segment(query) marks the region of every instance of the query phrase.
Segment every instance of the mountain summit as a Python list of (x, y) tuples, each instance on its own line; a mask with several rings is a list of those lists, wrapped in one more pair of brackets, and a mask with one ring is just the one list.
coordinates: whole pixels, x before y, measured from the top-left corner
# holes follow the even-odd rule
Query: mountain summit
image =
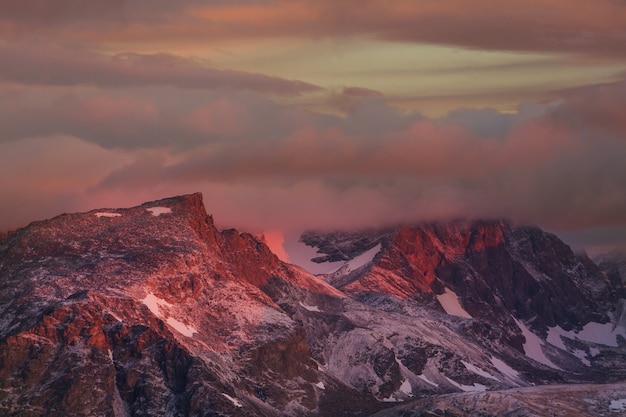
[[(302, 416), (433, 415), (456, 415), (469, 394), (465, 412), (483, 400), (483, 415), (496, 415), (510, 406), (522, 411), (544, 394), (536, 386), (559, 384), (549, 395), (587, 394), (586, 415), (606, 415), (626, 400), (626, 333), (622, 283), (584, 257), (578, 257), (554, 236), (531, 227), (514, 227), (503, 221), (404, 226), (367, 239), (341, 239), (342, 266), (330, 275), (314, 276), (279, 260), (262, 241), (249, 234), (231, 230), (217, 231), (199, 193), (156, 201), (125, 209), (101, 209), (35, 222), (0, 239), (0, 414), (10, 416)], [(516, 404), (489, 404), (482, 392), (507, 393), (510, 388), (518, 391)], [(332, 236), (309, 234), (310, 243), (332, 247)], [(589, 384), (613, 382), (608, 391)]]

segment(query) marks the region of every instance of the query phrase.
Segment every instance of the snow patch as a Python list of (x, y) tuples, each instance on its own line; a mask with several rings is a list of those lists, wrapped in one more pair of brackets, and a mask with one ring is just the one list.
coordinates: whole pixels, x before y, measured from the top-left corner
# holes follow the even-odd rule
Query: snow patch
[(119, 322), (120, 322), (124, 321), (117, 315), (111, 311), (105, 310), (103, 310), (103, 314), (105, 313), (112, 316), (113, 318)]
[(98, 212), (94, 214), (94, 215), (99, 218), (103, 217), (110, 218), (117, 217), (121, 217), (121, 214), (117, 213), (105, 212)]
[(360, 268), (371, 262), (380, 251), (382, 247), (380, 243), (379, 244), (360, 255), (345, 263), (341, 268), (345, 274), (347, 274)]
[(324, 383), (320, 381), (321, 382), (319, 382), (315, 384), (318, 388), (323, 390), (325, 389), (325, 385)]
[[(113, 378), (113, 394), (112, 409), (114, 417), (127, 417), (130, 415), (126, 404), (121, 397), (116, 381)], [(113, 363), (113, 356), (112, 351), (108, 348), (108, 356)]]
[(393, 394), (386, 398), (384, 398), (380, 401), (388, 403), (393, 402), (400, 402), (400, 400), (399, 400), (393, 396)]
[(552, 345), (565, 351), (567, 351), (567, 348), (563, 342), (562, 337), (566, 337), (574, 339), (574, 333), (566, 331), (559, 326), (548, 328), (548, 331), (546, 341)]
[(301, 302), (299, 304), (305, 309), (312, 312), (321, 312), (321, 310), (316, 306), (310, 306), (305, 304)]
[(618, 347), (617, 336), (620, 335), (626, 339), (626, 328), (620, 325), (615, 326), (611, 323), (600, 324), (600, 323), (591, 322), (584, 326), (582, 330), (576, 334), (577, 338), (584, 341), (591, 342), (613, 347)]
[(172, 212), (171, 208), (165, 207), (153, 207), (151, 208), (147, 208), (146, 210), (152, 213), (153, 216), (157, 217), (161, 215), (162, 214), (167, 214), (172, 213)]
[(402, 402), (408, 397), (413, 397), (412, 387), (408, 379), (404, 380), (398, 391), (392, 394), (388, 397), (381, 400), (383, 402)]
[(288, 258), (291, 263), (301, 267), (312, 274), (316, 275), (337, 274), (345, 275), (364, 266), (372, 261), (380, 251), (383, 245), (379, 244), (358, 256), (346, 262), (342, 261), (315, 263), (311, 260), (322, 255), (316, 247), (311, 247), (300, 241), (299, 236), (286, 236), (282, 244)]
[(465, 366), (467, 370), (476, 374), (482, 376), (486, 378), (491, 379), (498, 381), (500, 380), (498, 379), (489, 373), (479, 368), (472, 364), (462, 360), (461, 363)]
[(444, 294), (437, 295), (437, 298), (440, 304), (447, 314), (456, 316), (464, 318), (472, 318), (472, 316), (464, 310), (459, 301), (457, 294), (446, 287)]
[(548, 329), (548, 334), (547, 339), (548, 343), (567, 351), (566, 347), (561, 337), (565, 337), (574, 340), (578, 340), (600, 344), (613, 347), (618, 347), (617, 336), (620, 335), (626, 339), (626, 328), (620, 325), (614, 325), (611, 323), (602, 323), (590, 322), (584, 326), (582, 330), (578, 332), (572, 331), (566, 331), (558, 326), (553, 327)]
[[(412, 389), (411, 383), (410, 383), (409, 379), (404, 379), (401, 385), (397, 391), (386, 398), (382, 399), (383, 402), (401, 402), (406, 399), (414, 396)], [(400, 361), (396, 358), (396, 362), (401, 365), (401, 370), (403, 366)]]
[(514, 369), (501, 360), (497, 358), (491, 356), (490, 360), (494, 367), (504, 375), (508, 377), (513, 379), (517, 379), (519, 376), (519, 372)]
[(440, 385), (432, 381), (427, 377), (423, 374), (419, 374), (421, 375), (417, 375), (418, 378), (431, 385), (436, 387), (440, 387), (438, 386)]
[(176, 330), (180, 333), (187, 337), (194, 337), (192, 336), (199, 331), (193, 327), (185, 324), (169, 316), (166, 321), (168, 325)]
[(409, 380), (407, 379), (405, 379), (401, 385), (399, 389), (400, 392), (410, 397), (414, 396), (413, 395), (412, 388)]
[(283, 247), (289, 259), (289, 262), (302, 268), (308, 272), (315, 275), (326, 274), (330, 273), (338, 268), (338, 267), (344, 263), (342, 261), (317, 263), (310, 260), (313, 259), (321, 255), (316, 247), (309, 246), (299, 240), (300, 234), (291, 234), (286, 236), (282, 244)]
[(142, 301), (155, 316), (163, 320), (171, 327), (180, 333), (187, 337), (193, 337), (194, 334), (198, 332), (194, 327), (184, 324), (184, 323), (161, 312), (161, 309), (171, 308), (173, 305), (157, 297), (153, 293), (149, 293)]
[(561, 369), (547, 358), (544, 353), (542, 349), (543, 341), (529, 329), (520, 321), (514, 318), (515, 322), (522, 332), (522, 333), (525, 338), (525, 342), (523, 347), (526, 356), (538, 362), (548, 366), (554, 369)]
[(575, 356), (586, 366), (591, 366), (591, 362), (587, 359), (587, 353), (584, 351), (576, 349), (571, 353)]
[(223, 396), (233, 403), (233, 405), (239, 408), (243, 407), (242, 403), (236, 399), (225, 393), (222, 393)]
[(142, 301), (143, 304), (147, 306), (150, 311), (157, 317), (162, 319), (163, 317), (160, 311), (160, 307), (172, 307), (172, 305), (164, 300), (157, 297), (152, 293), (148, 293), (148, 294)]
[(114, 417), (129, 417), (130, 415), (128, 408), (126, 404), (122, 398), (117, 385), (114, 380), (113, 388), (114, 386), (112, 410)]
[(617, 412), (626, 411), (626, 399), (619, 399), (617, 400), (611, 400), (611, 402), (609, 406), (609, 409), (613, 412)]
[(465, 392), (482, 392), (487, 391), (487, 387), (481, 384), (475, 383), (471, 385), (465, 385), (458, 383), (455, 381), (445, 376), (444, 376), (448, 382)]

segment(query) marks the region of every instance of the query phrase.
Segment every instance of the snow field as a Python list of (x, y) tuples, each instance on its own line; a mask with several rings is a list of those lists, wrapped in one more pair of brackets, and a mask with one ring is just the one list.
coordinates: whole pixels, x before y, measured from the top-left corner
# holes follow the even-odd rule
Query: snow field
[(458, 383), (455, 381), (451, 379), (446, 376), (443, 377), (451, 384), (456, 387), (465, 392), (482, 392), (487, 391), (487, 387), (481, 384), (475, 383), (471, 385), (465, 385)]
[(465, 366), (467, 370), (483, 377), (497, 381), (501, 381), (499, 379), (487, 372), (479, 368), (472, 364), (462, 360), (461, 363)]
[(626, 399), (619, 399), (617, 400), (611, 400), (611, 402), (609, 406), (609, 409), (613, 412), (619, 412), (626, 411)]
[(626, 339), (626, 328), (620, 325), (614, 325), (611, 323), (602, 323), (590, 322), (584, 326), (582, 330), (578, 332), (572, 331), (567, 331), (558, 326), (554, 327), (548, 329), (547, 342), (564, 350), (568, 350), (560, 337), (565, 337), (574, 340), (578, 340), (600, 344), (613, 347), (618, 347), (617, 338), (619, 334)]
[(379, 242), (376, 246), (360, 255), (347, 262), (338, 269), (342, 269), (345, 274), (347, 274), (360, 268), (371, 262), (374, 258), (380, 251), (382, 246)]
[(187, 337), (193, 337), (194, 334), (198, 332), (194, 327), (187, 325), (180, 321), (161, 312), (162, 309), (166, 310), (173, 307), (173, 305), (157, 297), (153, 293), (149, 293), (142, 301), (154, 315), (163, 320), (171, 327), (178, 332)]
[(318, 306), (313, 306), (307, 305), (301, 302), (300, 301), (300, 306), (309, 311), (314, 312), (321, 312), (321, 311)]
[(435, 387), (439, 387), (439, 384), (436, 383), (432, 381), (426, 376), (423, 374), (419, 374), (421, 375), (417, 375), (418, 378), (431, 385)]
[(230, 401), (231, 401), (233, 405), (239, 408), (242, 408), (243, 406), (241, 402), (229, 395), (225, 393), (222, 393), (222, 395)]
[(520, 321), (514, 318), (515, 322), (522, 332), (523, 336), (525, 337), (524, 350), (526, 356), (538, 362), (550, 367), (554, 369), (561, 369), (547, 358), (544, 353), (542, 349), (543, 343), (542, 339), (537, 336)]
[(504, 375), (510, 378), (515, 380), (519, 378), (519, 372), (512, 368), (500, 359), (491, 356), (490, 360), (494, 367)]
[(108, 218), (121, 217), (121, 214), (117, 213), (105, 212), (98, 212), (94, 214), (94, 215), (99, 218), (103, 217)]
[(445, 287), (445, 293), (437, 296), (437, 298), (440, 304), (446, 312), (447, 314), (456, 316), (464, 318), (473, 318), (468, 312), (464, 310), (459, 301), (457, 294), (449, 289)]
[(171, 208), (165, 207), (154, 207), (150, 208), (145, 209), (150, 212), (153, 216), (157, 217), (163, 214), (167, 214), (172, 213), (172, 212)]

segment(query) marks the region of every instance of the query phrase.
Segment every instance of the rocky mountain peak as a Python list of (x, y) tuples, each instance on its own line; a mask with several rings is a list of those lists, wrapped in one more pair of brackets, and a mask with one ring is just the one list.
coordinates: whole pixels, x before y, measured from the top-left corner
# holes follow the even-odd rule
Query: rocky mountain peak
[(367, 416), (400, 402), (462, 391), (502, 390), (543, 384), (626, 379), (624, 307), (610, 309), (615, 297), (611, 280), (588, 259), (578, 257), (553, 235), (501, 221), (434, 223), (401, 227), (360, 236), (358, 232), (308, 237), (326, 247), (324, 255), (349, 263), (328, 277), (317, 277), (276, 257), (264, 243), (249, 233), (216, 229), (199, 193), (145, 203), (137, 207), (99, 209), (38, 222), (0, 238), (0, 416), (94, 415), (112, 417), (141, 416)]
[(609, 310), (608, 306), (616, 301), (617, 291), (601, 270), (586, 257), (575, 255), (571, 249), (554, 235), (532, 226), (517, 226), (503, 220), (482, 221), (458, 221), (447, 223), (430, 223), (398, 227), (383, 243), (381, 250), (368, 265), (347, 275), (335, 274), (327, 279), (343, 291), (351, 294), (366, 293), (384, 293), (403, 299), (429, 294), (441, 295), (448, 289), (458, 294), (461, 305), (474, 317), (501, 317), (509, 310), (522, 319), (531, 320), (539, 331), (555, 325), (579, 328), (591, 320), (606, 320), (592, 311)]

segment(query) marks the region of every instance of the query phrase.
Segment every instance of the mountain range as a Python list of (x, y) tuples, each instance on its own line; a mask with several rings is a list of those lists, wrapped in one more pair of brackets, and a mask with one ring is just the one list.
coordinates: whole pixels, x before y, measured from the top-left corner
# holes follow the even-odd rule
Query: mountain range
[(153, 201), (134, 208), (100, 209), (39, 221), (0, 237), (0, 416), (405, 416), (617, 416), (626, 412), (626, 274), (617, 256), (595, 261), (576, 253), (554, 235), (532, 226), (518, 225), (503, 220), (459, 221), (405, 225), (378, 230), (302, 234), (301, 243), (316, 253), (311, 262), (329, 266), (326, 274), (314, 275), (299, 266), (281, 261), (259, 237), (231, 229), (219, 231), (205, 209), (202, 195), (194, 194)]

